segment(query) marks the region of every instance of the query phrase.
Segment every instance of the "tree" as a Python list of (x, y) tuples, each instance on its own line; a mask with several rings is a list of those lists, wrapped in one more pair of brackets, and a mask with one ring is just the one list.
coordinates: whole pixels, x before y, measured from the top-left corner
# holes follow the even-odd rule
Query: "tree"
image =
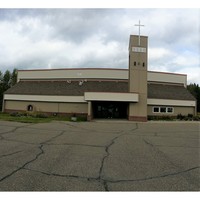
[(3, 75), (1, 71), (0, 72), (0, 110), (2, 108), (3, 94)]
[(17, 70), (18, 69), (14, 68), (12, 73), (11, 76), (11, 86), (14, 86), (17, 82)]
[(6, 70), (5, 74), (4, 72), (3, 81), (3, 90), (5, 91), (10, 88), (11, 84), (11, 74), (9, 70)]
[(3, 75), (1, 71), (0, 72), (0, 112), (2, 108), (3, 99), (3, 96), (4, 92), (14, 85), (16, 84), (17, 80), (17, 69), (14, 69), (12, 73), (8, 70), (7, 69)]
[(197, 112), (200, 112), (200, 89), (199, 85), (194, 83), (195, 84), (191, 84), (187, 86), (187, 88), (194, 97), (196, 98), (197, 102)]

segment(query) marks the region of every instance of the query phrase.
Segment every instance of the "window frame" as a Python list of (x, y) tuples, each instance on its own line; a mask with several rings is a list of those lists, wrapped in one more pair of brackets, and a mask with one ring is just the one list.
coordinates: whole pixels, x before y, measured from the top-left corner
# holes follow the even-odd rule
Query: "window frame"
[[(160, 113), (160, 107), (158, 106), (154, 106), (152, 109), (153, 113)], [(156, 111), (153, 109), (158, 108), (158, 112), (154, 112)]]
[[(163, 113), (170, 114), (174, 114), (174, 107), (160, 106), (153, 106), (152, 109), (152, 113), (159, 114), (157, 113), (161, 114), (165, 114)], [(162, 109), (166, 110), (163, 112), (160, 110)], [(155, 109), (158, 109), (158, 112), (155, 111)], [(169, 109), (173, 110), (170, 112)]]
[[(174, 107), (167, 107), (166, 111), (167, 111), (168, 114), (173, 114), (174, 112)], [(172, 109), (171, 113), (170, 111), (169, 113), (168, 109)]]

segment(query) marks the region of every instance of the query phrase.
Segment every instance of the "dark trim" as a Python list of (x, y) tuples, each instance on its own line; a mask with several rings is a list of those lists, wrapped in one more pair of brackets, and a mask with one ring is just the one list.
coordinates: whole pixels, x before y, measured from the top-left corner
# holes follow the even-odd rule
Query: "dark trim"
[(71, 117), (75, 115), (79, 117), (85, 117), (87, 118), (88, 113), (74, 113), (76, 112), (72, 113), (57, 112), (53, 112), (37, 111), (33, 111), (19, 110), (9, 109), (5, 109), (4, 112), (7, 113), (17, 112), (26, 113), (26, 112), (29, 113), (41, 113), (45, 114), (49, 116), (54, 116), (52, 115), (57, 114), (59, 116), (67, 116)]
[(147, 116), (129, 116), (128, 119), (130, 121), (134, 121), (143, 122), (147, 122)]
[(92, 116), (91, 115), (87, 115), (87, 121), (92, 121)]

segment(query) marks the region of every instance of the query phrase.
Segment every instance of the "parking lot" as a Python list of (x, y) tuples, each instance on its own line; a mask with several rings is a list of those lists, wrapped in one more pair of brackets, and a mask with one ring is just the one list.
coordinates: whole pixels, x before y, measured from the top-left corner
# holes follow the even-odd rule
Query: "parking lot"
[(0, 191), (200, 191), (200, 123), (196, 122), (157, 122), (137, 123), (126, 121), (114, 121), (81, 122), (57, 122), (33, 124), (12, 122), (0, 121)]

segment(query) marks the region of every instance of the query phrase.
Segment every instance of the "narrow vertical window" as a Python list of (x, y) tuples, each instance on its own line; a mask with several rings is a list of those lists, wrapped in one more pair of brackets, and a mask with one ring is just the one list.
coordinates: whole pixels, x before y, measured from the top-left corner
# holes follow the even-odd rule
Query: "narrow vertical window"
[(134, 66), (136, 66), (136, 62), (134, 60)]
[(27, 111), (33, 111), (33, 106), (32, 105), (28, 105), (27, 107)]
[(145, 63), (143, 61), (143, 67), (145, 67)]

